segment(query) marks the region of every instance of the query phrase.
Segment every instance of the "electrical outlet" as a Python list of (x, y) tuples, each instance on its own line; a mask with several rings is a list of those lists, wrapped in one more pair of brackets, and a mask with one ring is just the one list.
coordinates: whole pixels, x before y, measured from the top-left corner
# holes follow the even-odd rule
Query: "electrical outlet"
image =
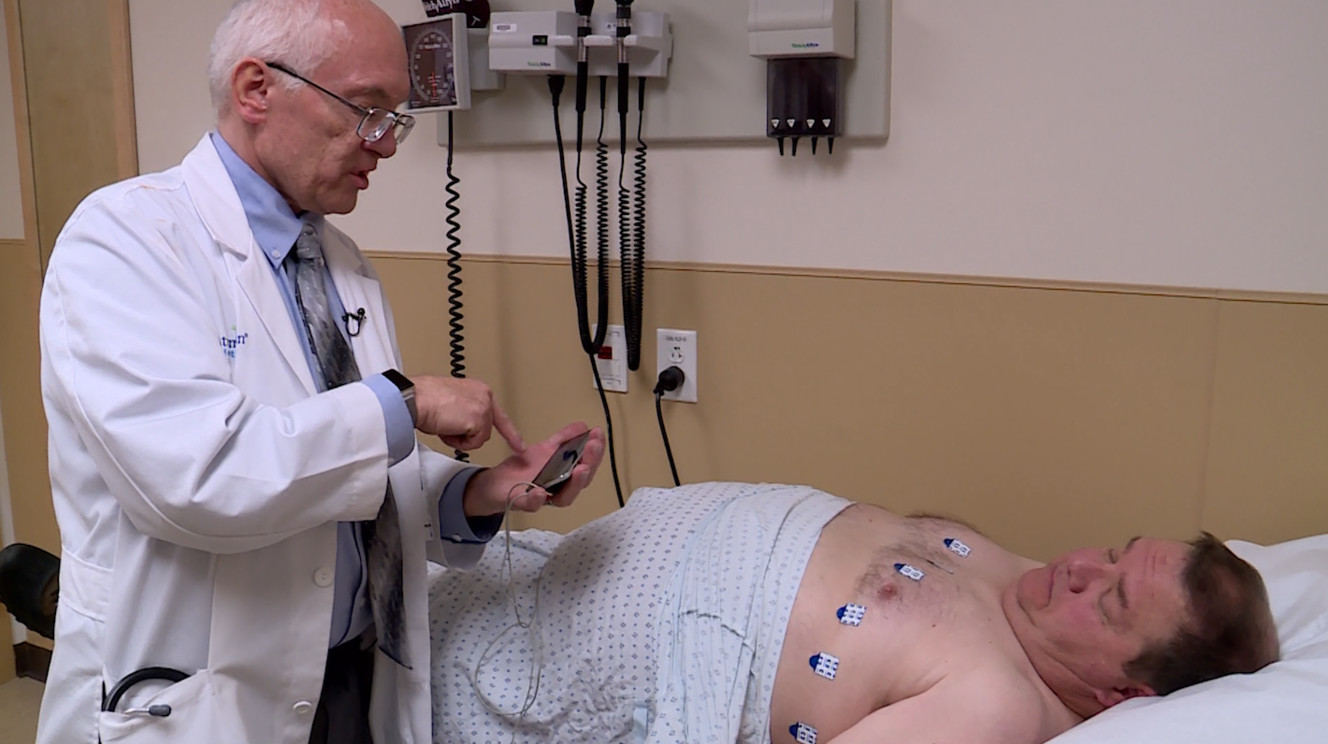
[[(599, 353), (595, 359), (603, 389), (608, 392), (628, 393), (627, 351), (624, 326), (611, 324), (607, 326), (604, 340)], [(597, 324), (593, 324), (591, 333), (593, 338), (597, 329)], [(592, 386), (594, 381), (592, 376)]]
[(683, 372), (685, 377), (683, 385), (678, 389), (664, 393), (661, 399), (697, 403), (697, 332), (690, 330), (657, 329), (657, 374), (670, 366), (678, 366)]

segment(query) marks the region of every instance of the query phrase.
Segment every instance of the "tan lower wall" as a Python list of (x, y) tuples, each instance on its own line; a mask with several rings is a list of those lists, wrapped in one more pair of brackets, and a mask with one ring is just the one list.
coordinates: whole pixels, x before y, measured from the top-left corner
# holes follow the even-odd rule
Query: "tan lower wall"
[(10, 616), (6, 613), (0, 612), (0, 686), (16, 677), (16, 666), (13, 648), (14, 643), (11, 628)]
[[(4, 450), (2, 454), (6, 459), (16, 540), (40, 545), (54, 551), (58, 550), (59, 542), (49, 495), (49, 481), (46, 466), (46, 432), (39, 390), (39, 355), (37, 341), (37, 300), (40, 284), (37, 248), (19, 240), (0, 240), (0, 350), (0, 410), (3, 414)], [(0, 611), (0, 684), (15, 676), (9, 615)]]
[[(699, 331), (699, 405), (666, 403), (666, 421), (682, 481), (726, 480), (798, 482), (903, 511), (923, 510), (960, 516), (1024, 554), (1045, 559), (1076, 545), (1117, 543), (1138, 533), (1185, 537), (1202, 528), (1224, 536), (1273, 541), (1328, 531), (1328, 304), (1312, 298), (1250, 299), (1092, 287), (1017, 286), (891, 277), (851, 277), (662, 266), (649, 271), (642, 370), (632, 375), (629, 395), (609, 394), (623, 491), (670, 483), (653, 407), (653, 328), (665, 326)], [(528, 439), (543, 436), (569, 420), (602, 421), (587, 362), (579, 352), (567, 266), (552, 262), (478, 259), (464, 262), (468, 375), (489, 381)], [(0, 384), (15, 521), (21, 540), (58, 548), (46, 477), (45, 440), (37, 380), (35, 252), (0, 243), (0, 298), (6, 355), (0, 366)], [(394, 304), (408, 374), (447, 372), (446, 263), (436, 256), (376, 255), (374, 259)], [(513, 523), (565, 530), (616, 508), (608, 467), (575, 506)], [(483, 464), (502, 458), (504, 446), (495, 442), (476, 455)]]
[[(1328, 531), (1328, 301), (1317, 298), (1229, 298), (1220, 294), (1082, 286), (1018, 286), (900, 277), (817, 276), (695, 267), (660, 267), (648, 272), (642, 371), (632, 374), (630, 394), (609, 394), (624, 490), (668, 484), (669, 475), (653, 409), (654, 329), (662, 326), (699, 331), (699, 405), (666, 403), (669, 434), (682, 481), (725, 480), (798, 482), (902, 511), (924, 510), (960, 516), (1017, 550), (1042, 559), (1083, 544), (1115, 544), (1141, 532), (1186, 538), (1203, 527), (1224, 536), (1272, 541)], [(579, 351), (568, 268), (555, 262), (478, 259), (464, 262), (468, 375), (488, 381), (528, 438), (542, 436), (569, 419), (603, 420), (586, 359)], [(445, 261), (435, 256), (375, 255), (375, 262), (393, 299), (408, 373), (447, 371)], [(519, 522), (563, 531), (616, 507), (608, 467), (574, 507)], [(503, 455), (502, 444), (493, 444), (477, 460), (490, 463)]]
[(1317, 305), (1225, 302), (1221, 304), (1208, 463), (1204, 477), (1205, 493), (1203, 526), (1220, 533), (1246, 535), (1265, 540), (1328, 531), (1328, 307)]
[(0, 410), (3, 414), (4, 446), (13, 511), (15, 535), (18, 541), (34, 544), (58, 554), (59, 538), (51, 505), (46, 446), (46, 429), (40, 390), (40, 363), (37, 326), (41, 276), (36, 245), (22, 241), (0, 240), (0, 347), (4, 352), (0, 357)]

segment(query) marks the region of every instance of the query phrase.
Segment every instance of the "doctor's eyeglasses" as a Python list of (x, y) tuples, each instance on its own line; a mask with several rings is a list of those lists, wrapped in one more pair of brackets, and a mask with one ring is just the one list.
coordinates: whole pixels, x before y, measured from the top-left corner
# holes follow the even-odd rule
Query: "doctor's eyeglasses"
[(407, 138), (416, 121), (413, 116), (375, 107), (365, 108), (319, 85), (277, 62), (264, 62), (267, 66), (291, 76), (312, 87), (332, 97), (361, 114), (362, 118), (356, 129), (357, 135), (363, 140), (370, 143), (377, 142), (391, 129), (396, 144), (400, 144)]

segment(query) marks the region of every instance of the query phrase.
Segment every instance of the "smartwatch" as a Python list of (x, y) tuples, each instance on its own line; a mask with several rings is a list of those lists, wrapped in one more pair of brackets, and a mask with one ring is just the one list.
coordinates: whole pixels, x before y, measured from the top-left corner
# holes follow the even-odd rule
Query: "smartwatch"
[(388, 369), (381, 374), (397, 387), (408, 410), (413, 427), (417, 422), (417, 410), (415, 398), (414, 384), (406, 377), (395, 369)]

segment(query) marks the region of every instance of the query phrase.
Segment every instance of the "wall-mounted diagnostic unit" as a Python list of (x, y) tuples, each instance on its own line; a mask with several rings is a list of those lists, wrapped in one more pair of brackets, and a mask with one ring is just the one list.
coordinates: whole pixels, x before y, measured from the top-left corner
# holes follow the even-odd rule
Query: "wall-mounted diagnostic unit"
[(809, 138), (815, 155), (819, 139), (827, 139), (827, 152), (832, 152), (835, 138), (844, 136), (848, 61), (855, 57), (855, 0), (749, 0), (749, 45), (751, 56), (766, 59), (767, 73), (766, 135), (777, 141), (780, 154), (785, 154), (785, 139), (792, 141), (791, 154), (796, 156), (799, 139)]
[[(475, 76), (481, 71), (506, 73), (502, 93), (475, 95), (470, 113), (456, 121), (455, 140), (473, 148), (552, 143), (555, 134), (546, 123), (549, 105), (548, 74), (574, 76), (580, 64), (588, 65), (590, 78), (617, 77), (623, 54), (632, 80), (648, 79), (643, 127), (653, 142), (767, 142), (773, 119), (794, 120), (801, 132), (785, 131), (783, 137), (883, 143), (889, 132), (891, 0), (599, 0), (594, 11), (580, 14), (577, 0), (506, 0), (496, 4), (489, 20), (484, 55), (476, 55), (476, 28), (471, 25), (471, 89), (479, 92)], [(469, 0), (424, 0), (448, 8), (463, 9)], [(622, 35), (623, 12), (630, 10), (630, 33)], [(816, 79), (812, 88), (785, 84)], [(621, 136), (610, 128), (604, 138), (613, 142)], [(439, 144), (445, 143), (446, 133), (440, 128)], [(610, 99), (620, 97), (610, 85)]]
[[(489, 64), (493, 70), (506, 73), (577, 74), (578, 15), (568, 11), (493, 12), (489, 40)], [(627, 52), (631, 77), (666, 78), (674, 44), (668, 13), (637, 11), (632, 15), (632, 32), (621, 39)], [(590, 33), (582, 39), (588, 49), (589, 74), (593, 77), (617, 75), (618, 20), (613, 12), (591, 14)]]

